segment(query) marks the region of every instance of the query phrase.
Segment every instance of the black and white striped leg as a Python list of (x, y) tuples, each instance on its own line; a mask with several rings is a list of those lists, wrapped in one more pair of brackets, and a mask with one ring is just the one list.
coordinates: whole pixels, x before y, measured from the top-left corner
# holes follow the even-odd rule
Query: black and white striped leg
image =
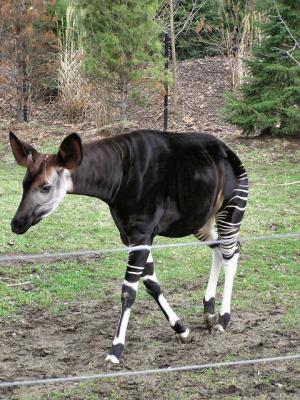
[[(215, 243), (208, 246), (212, 249), (212, 265), (209, 278), (207, 287), (203, 301), (204, 309), (204, 320), (208, 329), (211, 330), (213, 326), (217, 323), (218, 319), (218, 315), (215, 311), (215, 302), (216, 290), (223, 259), (219, 244)], [(199, 241), (214, 241), (218, 240), (218, 234), (216, 230), (215, 222), (209, 221), (206, 225), (199, 230), (195, 235)]]
[(118, 324), (116, 333), (111, 350), (105, 360), (115, 364), (119, 364), (119, 360), (125, 345), (125, 338), (132, 306), (135, 300), (140, 278), (142, 275), (151, 247), (146, 245), (141, 245), (139, 246), (134, 246), (129, 248), (129, 259), (125, 276), (122, 288), (122, 296), (121, 294), (122, 308), (120, 318)]
[(190, 332), (183, 324), (177, 315), (170, 306), (163, 294), (159, 285), (154, 268), (153, 260), (151, 252), (148, 257), (147, 261), (142, 277), (145, 286), (148, 292), (154, 299), (157, 303), (177, 335), (177, 337), (180, 341), (185, 342), (189, 341), (190, 337)]
[(240, 167), (241, 172), (237, 179), (237, 186), (233, 191), (233, 195), (232, 197), (222, 211), (217, 214), (217, 225), (219, 238), (221, 239), (221, 252), (222, 252), (225, 277), (224, 289), (220, 314), (216, 329), (221, 332), (225, 331), (230, 320), (230, 310), (233, 282), (237, 268), (237, 264), (239, 256), (239, 249), (238, 238), (240, 230), (240, 227), (246, 207), (248, 194), (248, 179), (247, 174), (243, 166)]
[(234, 279), (237, 268), (237, 264), (239, 256), (237, 252), (232, 258), (228, 260), (224, 259), (223, 263), (224, 263), (225, 280), (224, 285), (224, 289), (221, 307), (221, 310), (218, 322), (215, 328), (220, 332), (225, 332), (225, 331), (230, 320), (230, 316), (231, 300), (233, 284)]
[(219, 246), (215, 246), (212, 250), (213, 252), (213, 257), (211, 270), (207, 287), (203, 301), (204, 309), (204, 318), (206, 325), (209, 330), (217, 323), (218, 319), (218, 315), (215, 311), (215, 302), (216, 290), (219, 276), (223, 260), (222, 253)]

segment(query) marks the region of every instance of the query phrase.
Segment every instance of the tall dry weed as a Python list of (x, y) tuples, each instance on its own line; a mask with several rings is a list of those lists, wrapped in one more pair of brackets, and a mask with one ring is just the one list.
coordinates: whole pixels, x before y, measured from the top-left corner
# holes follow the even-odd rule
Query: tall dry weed
[(60, 42), (58, 82), (61, 106), (70, 121), (74, 120), (78, 120), (82, 121), (87, 119), (91, 121), (98, 127), (108, 124), (111, 120), (111, 114), (107, 99), (107, 95), (93, 82), (86, 76), (84, 69), (84, 50), (82, 42), (82, 33), (72, 0), (70, 1), (66, 11), (66, 20), (65, 27), (62, 22), (62, 29)]
[(255, 0), (248, 0), (242, 8), (240, 4), (233, 0), (220, 0), (220, 19), (221, 21), (219, 30), (221, 38), (219, 45), (223, 54), (226, 54), (230, 61), (232, 72), (232, 83), (234, 89), (238, 88), (246, 78), (248, 75), (248, 70), (245, 61), (252, 57), (253, 46), (261, 41), (261, 33), (257, 23), (262, 21), (262, 15), (255, 8)]

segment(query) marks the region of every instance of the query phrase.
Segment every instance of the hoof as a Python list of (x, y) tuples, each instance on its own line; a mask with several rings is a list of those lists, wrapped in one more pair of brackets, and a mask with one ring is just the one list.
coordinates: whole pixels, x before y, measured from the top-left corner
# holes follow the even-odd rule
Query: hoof
[(223, 333), (225, 332), (230, 320), (230, 314), (228, 313), (223, 314), (225, 315), (220, 315), (217, 323), (214, 328), (218, 331), (218, 332)]
[(207, 329), (211, 330), (217, 323), (219, 318), (219, 314), (215, 314), (205, 313), (204, 316), (204, 320), (206, 324)]
[(214, 328), (218, 333), (225, 333), (226, 331), (221, 324), (220, 325), (219, 323), (215, 325)]
[(177, 342), (183, 343), (187, 343), (191, 342), (191, 335), (189, 329), (186, 329), (186, 331), (182, 333), (178, 333), (176, 334), (176, 338)]
[(105, 361), (109, 363), (116, 364), (114, 365), (119, 364), (119, 360), (116, 356), (108, 354)]

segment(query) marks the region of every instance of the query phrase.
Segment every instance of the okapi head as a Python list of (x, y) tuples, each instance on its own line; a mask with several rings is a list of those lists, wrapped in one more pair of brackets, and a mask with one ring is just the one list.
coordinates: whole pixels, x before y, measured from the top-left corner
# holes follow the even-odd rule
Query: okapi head
[(11, 146), (16, 162), (27, 169), (23, 182), (23, 195), (19, 206), (11, 223), (11, 228), (14, 233), (21, 234), (25, 233), (30, 227), (38, 223), (44, 217), (48, 215), (56, 209), (68, 191), (72, 190), (71, 171), (81, 164), (83, 155), (81, 139), (75, 132), (71, 134), (63, 140), (57, 154), (46, 154), (38, 152), (35, 148), (17, 138), (15, 134), (10, 131), (9, 136)]

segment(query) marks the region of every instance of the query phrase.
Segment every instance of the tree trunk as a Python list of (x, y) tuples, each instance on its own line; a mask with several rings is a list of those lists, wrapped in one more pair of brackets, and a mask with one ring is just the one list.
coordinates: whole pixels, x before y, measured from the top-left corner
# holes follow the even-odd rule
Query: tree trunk
[(16, 19), (15, 26), (17, 35), (16, 46), (16, 56), (17, 78), (18, 85), (17, 90), (17, 120), (21, 122), (28, 122), (28, 112), (29, 90), (29, 79), (27, 63), (26, 59), (27, 57), (27, 44), (25, 28), (24, 23), (25, 5), (24, 1), (20, 1), (17, 6), (16, 11)]
[(18, 66), (18, 73), (20, 78), (19, 81), (19, 86), (17, 91), (18, 95), (17, 102), (17, 120), (21, 122), (28, 122), (28, 111), (29, 89), (29, 85), (28, 78), (26, 61), (24, 60)]
[(172, 66), (172, 78), (173, 82), (172, 87), (173, 91), (172, 96), (173, 103), (173, 107), (176, 108), (177, 100), (177, 70), (176, 53), (175, 42), (174, 21), (174, 7), (173, 0), (170, 0), (169, 4), (170, 10), (170, 30), (171, 46)]

